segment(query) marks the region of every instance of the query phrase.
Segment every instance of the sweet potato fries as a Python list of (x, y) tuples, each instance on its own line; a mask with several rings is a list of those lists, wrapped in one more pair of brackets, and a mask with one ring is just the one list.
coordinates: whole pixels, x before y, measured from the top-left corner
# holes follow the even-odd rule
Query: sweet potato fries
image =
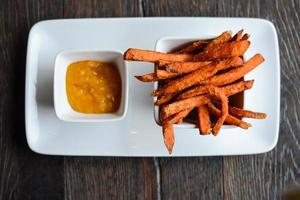
[(130, 48), (124, 54), (124, 60), (151, 62), (155, 64), (154, 72), (135, 77), (142, 82), (159, 82), (158, 88), (150, 94), (157, 97), (155, 105), (160, 107), (160, 120), (163, 131), (164, 142), (170, 154), (171, 154), (175, 142), (173, 124), (178, 124), (185, 120), (190, 113), (196, 111), (197, 120), (196, 121), (201, 135), (208, 135), (211, 133), (216, 136), (219, 132), (223, 124), (233, 125), (247, 130), (252, 125), (242, 120), (245, 118), (264, 119), (268, 116), (264, 113), (260, 113), (242, 109), (231, 104), (230, 100), (231, 96), (252, 88), (254, 80), (244, 81), (243, 77), (262, 63), (265, 60), (261, 54), (256, 54), (246, 61), (243, 60), (243, 56), (251, 44), (249, 40), (250, 35), (240, 30), (233, 37), (231, 31), (225, 31), (217, 37), (209, 40), (198, 40), (188, 44), (179, 49), (167, 53)]

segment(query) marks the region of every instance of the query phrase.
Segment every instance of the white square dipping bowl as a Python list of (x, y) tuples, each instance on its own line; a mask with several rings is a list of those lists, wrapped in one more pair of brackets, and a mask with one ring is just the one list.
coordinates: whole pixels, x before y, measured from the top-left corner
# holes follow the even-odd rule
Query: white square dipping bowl
[[(185, 38), (169, 37), (165, 37), (160, 39), (156, 42), (156, 51), (162, 52), (166, 53), (175, 50), (183, 45), (199, 40), (199, 38)], [(196, 129), (198, 128), (196, 124), (195, 123), (187, 122), (183, 121), (185, 122), (183, 122), (179, 124), (174, 124), (174, 128), (181, 128)], [(158, 125), (161, 125), (159, 117), (159, 106), (154, 105), (154, 116), (155, 120)], [(220, 128), (223, 129), (232, 129), (237, 127), (230, 125), (224, 125)], [(206, 40), (204, 39), (211, 39), (217, 37), (217, 35), (209, 35), (207, 36), (200, 39)], [(156, 90), (158, 86), (158, 82), (154, 82), (154, 90)], [(156, 102), (157, 98), (158, 97), (154, 97), (154, 102)]]
[[(60, 53), (56, 56), (55, 62), (54, 79), (54, 105), (56, 114), (58, 118), (65, 121), (82, 122), (104, 122), (122, 120), (125, 116), (127, 111), (128, 97), (128, 75), (126, 63), (124, 62), (122, 53), (115, 51), (107, 51), (85, 50), (80, 51), (81, 50), (76, 50), (72, 51), (64, 51)], [(73, 109), (70, 105), (67, 98), (66, 89), (66, 75), (67, 69), (69, 64), (84, 60), (92, 60), (113, 63), (117, 68), (120, 74), (121, 78), (122, 88), (121, 95), (121, 99), (119, 108), (116, 113), (93, 114), (87, 114), (78, 112)]]

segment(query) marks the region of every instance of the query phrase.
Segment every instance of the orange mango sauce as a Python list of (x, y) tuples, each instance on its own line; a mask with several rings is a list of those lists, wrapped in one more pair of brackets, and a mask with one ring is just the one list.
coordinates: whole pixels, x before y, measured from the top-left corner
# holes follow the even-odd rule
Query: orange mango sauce
[(88, 60), (84, 60), (86, 61), (81, 61), (72, 63), (68, 66), (66, 76), (66, 88), (67, 96), (69, 103), (74, 110), (81, 113), (93, 114), (106, 113), (112, 113), (117, 111), (119, 107), (120, 103), (121, 95), (121, 78), (118, 70), (116, 66), (110, 63)]

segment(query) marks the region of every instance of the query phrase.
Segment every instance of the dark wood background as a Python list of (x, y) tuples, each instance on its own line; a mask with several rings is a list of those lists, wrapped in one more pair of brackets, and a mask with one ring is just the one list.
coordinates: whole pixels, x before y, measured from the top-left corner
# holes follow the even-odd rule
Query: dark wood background
[[(159, 0), (51, 0), (0, 0), (0, 199), (84, 199), (219, 199), (278, 199), (287, 190), (300, 186), (300, 108), (299, 104), (300, 86), (300, 0)], [(35, 22), (46, 19), (88, 17), (129, 17), (163, 16), (211, 16), (240, 17), (258, 17), (270, 20), (275, 24), (279, 37), (281, 68), (281, 118), (279, 142), (275, 149), (268, 153), (260, 155), (225, 157), (179, 158), (121, 158), (43, 156), (31, 152), (26, 144), (24, 118), (24, 96), (25, 60), (28, 31)]]

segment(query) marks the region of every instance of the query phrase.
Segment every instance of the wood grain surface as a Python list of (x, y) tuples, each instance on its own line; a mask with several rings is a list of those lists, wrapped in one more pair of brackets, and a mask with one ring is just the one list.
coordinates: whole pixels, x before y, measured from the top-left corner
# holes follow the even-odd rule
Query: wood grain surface
[[(223, 0), (71, 0), (5, 0), (0, 2), (0, 155), (0, 199), (123, 199), (279, 199), (284, 192), (300, 185), (300, 107), (299, 103), (300, 91), (300, 0), (251, 0), (247, 1)], [(135, 16), (214, 16), (237, 17), (256, 17), (268, 19), (274, 23), (278, 32), (281, 64), (281, 114), (280, 135), (278, 144), (274, 150), (265, 154), (257, 155), (226, 157), (178, 158), (113, 158), (91, 157), (65, 157), (40, 155), (30, 151), (26, 143), (24, 117), (24, 91), (26, 48), (28, 33), (30, 28), (35, 22), (46, 19), (86, 17), (132, 17)]]
[(154, 199), (157, 197), (156, 188), (156, 171), (152, 158), (144, 158), (146, 159), (138, 158), (72, 158), (70, 157), (65, 159), (65, 199), (75, 200), (78, 199)]
[(63, 182), (63, 158), (59, 157), (41, 156), (30, 151), (26, 143), (25, 134), (24, 107), (24, 91), (26, 51), (28, 32), (32, 25), (36, 22), (45, 19), (58, 18), (62, 17), (63, 11), (63, 5), (60, 0), (50, 1), (27, 1), (20, 0), (16, 1), (1, 1), (0, 6), (0, 103), (0, 199), (63, 199), (64, 185), (59, 183)]

